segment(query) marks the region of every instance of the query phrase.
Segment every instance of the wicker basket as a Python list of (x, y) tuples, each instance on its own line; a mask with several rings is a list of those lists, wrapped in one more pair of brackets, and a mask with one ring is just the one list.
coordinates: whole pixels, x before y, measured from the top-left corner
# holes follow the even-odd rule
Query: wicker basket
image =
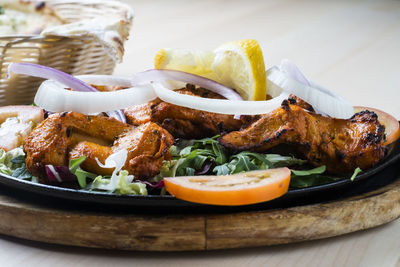
[[(0, 106), (15, 104), (28, 104), (33, 102), (34, 95), (42, 80), (34, 77), (30, 77), (22, 75), (14, 75), (9, 79), (7, 79), (7, 73), (8, 65), (12, 62), (24, 62), (35, 63), (55, 68), (74, 75), (91, 74), (112, 74), (116, 63), (104, 50), (101, 44), (91, 38), (79, 38), (43, 36), (5, 36), (0, 38), (0, 61), (1, 65), (0, 72)], [(114, 12), (122, 17), (131, 12), (128, 7), (116, 1), (95, 0), (87, 1), (72, 1), (50, 1), (48, 2), (60, 18), (69, 23), (84, 19), (89, 19)]]

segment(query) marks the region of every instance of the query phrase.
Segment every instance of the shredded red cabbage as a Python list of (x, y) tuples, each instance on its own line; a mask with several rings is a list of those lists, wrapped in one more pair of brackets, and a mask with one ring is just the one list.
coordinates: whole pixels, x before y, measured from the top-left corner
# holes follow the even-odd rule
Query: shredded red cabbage
[(76, 181), (77, 177), (73, 174), (72, 174), (67, 166), (61, 166), (45, 165), (46, 175), (47, 173), (48, 180), (55, 183), (59, 183), (72, 181)]
[(163, 188), (164, 186), (164, 181), (162, 180), (159, 182), (154, 182), (154, 183), (146, 181), (137, 181), (143, 183), (153, 188)]

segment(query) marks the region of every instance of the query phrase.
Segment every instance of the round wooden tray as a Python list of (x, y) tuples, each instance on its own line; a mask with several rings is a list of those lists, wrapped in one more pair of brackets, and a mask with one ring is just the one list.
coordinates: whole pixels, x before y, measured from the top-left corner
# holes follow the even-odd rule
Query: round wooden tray
[(129, 212), (115, 210), (104, 212), (83, 209), (77, 206), (68, 208), (31, 202), (27, 199), (0, 192), (0, 233), (21, 238), (52, 243), (88, 247), (128, 250), (149, 251), (174, 251), (207, 250), (271, 245), (289, 243), (330, 237), (374, 227), (394, 220), (400, 216), (400, 177), (390, 184), (367, 193), (339, 200), (316, 204), (279, 209), (218, 214), (155, 214), (145, 213), (135, 214), (134, 209)]

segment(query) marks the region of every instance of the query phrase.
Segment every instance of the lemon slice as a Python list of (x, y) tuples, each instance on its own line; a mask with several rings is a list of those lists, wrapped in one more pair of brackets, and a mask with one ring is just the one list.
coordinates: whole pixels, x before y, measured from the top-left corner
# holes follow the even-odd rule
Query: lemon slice
[(266, 100), (266, 74), (263, 56), (261, 48), (257, 41), (252, 39), (238, 41), (227, 43), (219, 47), (215, 51), (215, 57), (211, 67), (213, 71), (217, 76), (219, 81), (225, 85), (234, 89), (246, 100)]
[(219, 47), (214, 51), (207, 51), (187, 49), (162, 49), (157, 52), (154, 63), (156, 69), (166, 69), (183, 71), (205, 77), (216, 81), (236, 90), (241, 95), (244, 100), (266, 100), (266, 77), (264, 60), (261, 48), (256, 40), (248, 39), (239, 41), (227, 43)]

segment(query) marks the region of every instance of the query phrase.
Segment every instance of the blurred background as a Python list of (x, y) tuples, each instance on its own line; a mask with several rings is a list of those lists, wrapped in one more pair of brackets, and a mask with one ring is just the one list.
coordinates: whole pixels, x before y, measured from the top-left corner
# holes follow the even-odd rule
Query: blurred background
[(267, 68), (280, 63), (281, 59), (287, 58), (295, 62), (308, 78), (338, 92), (355, 105), (370, 106), (384, 110), (400, 119), (400, 106), (397, 99), (400, 95), (399, 83), (400, 63), (400, 1), (361, 1), (271, 0), (267, 1), (215, 0), (195, 1), (173, 0), (166, 1), (158, 0), (147, 1), (133, 0), (124, 0), (134, 8), (135, 17), (130, 39), (125, 45), (126, 51), (123, 63), (117, 66), (115, 73), (130, 75), (136, 72), (153, 68), (154, 55), (159, 49), (169, 47), (174, 48), (213, 49), (225, 42), (248, 38), (257, 39), (262, 47)]

